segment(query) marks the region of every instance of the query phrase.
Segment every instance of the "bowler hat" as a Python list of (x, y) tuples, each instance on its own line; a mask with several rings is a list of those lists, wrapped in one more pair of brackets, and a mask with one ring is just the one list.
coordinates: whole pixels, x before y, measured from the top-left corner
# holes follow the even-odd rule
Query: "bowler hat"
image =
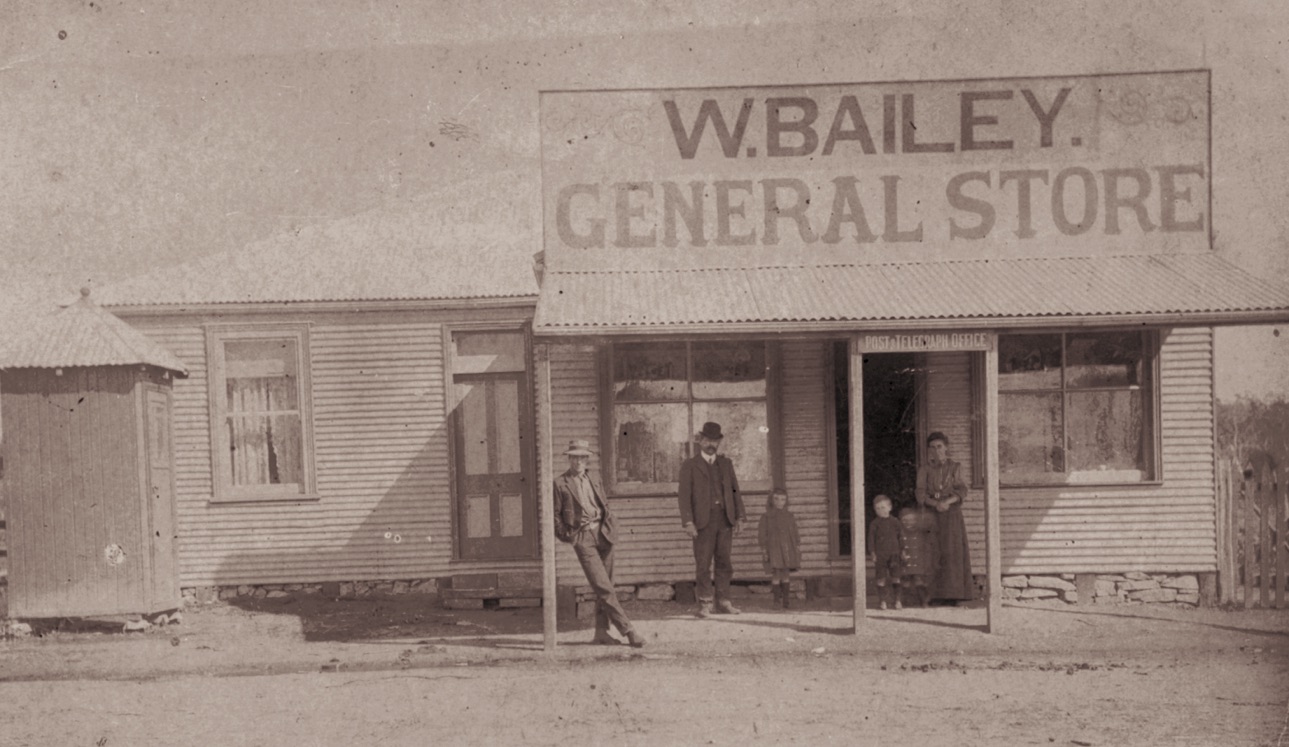
[(718, 423), (712, 422), (706, 422), (702, 427), (699, 435), (712, 440), (719, 440), (723, 438), (721, 427)]
[(590, 448), (588, 440), (582, 439), (572, 439), (567, 450), (562, 454), (570, 456), (592, 456), (593, 454)]

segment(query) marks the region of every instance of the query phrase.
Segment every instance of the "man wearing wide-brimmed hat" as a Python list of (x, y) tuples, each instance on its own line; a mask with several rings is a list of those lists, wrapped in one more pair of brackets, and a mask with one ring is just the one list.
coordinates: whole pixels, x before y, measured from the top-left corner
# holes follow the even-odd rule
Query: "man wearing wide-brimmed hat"
[[(717, 453), (723, 438), (720, 424), (707, 421), (696, 436), (700, 453), (682, 462), (679, 480), (679, 507), (684, 530), (692, 540), (696, 566), (696, 595), (699, 602), (698, 617), (705, 618), (712, 614), (740, 614), (729, 600), (730, 583), (733, 575), (731, 555), (733, 536), (740, 534), (747, 515), (731, 459)], [(713, 563), (715, 567), (714, 585), (712, 571)]]
[(621, 642), (609, 633), (610, 622), (636, 648), (644, 646), (644, 638), (636, 631), (617, 597), (612, 578), (615, 535), (613, 520), (601, 481), (587, 470), (593, 453), (587, 440), (575, 439), (564, 453), (569, 459), (569, 469), (554, 480), (554, 529), (557, 539), (572, 545), (589, 583), (596, 595), (595, 633), (592, 643), (610, 646)]

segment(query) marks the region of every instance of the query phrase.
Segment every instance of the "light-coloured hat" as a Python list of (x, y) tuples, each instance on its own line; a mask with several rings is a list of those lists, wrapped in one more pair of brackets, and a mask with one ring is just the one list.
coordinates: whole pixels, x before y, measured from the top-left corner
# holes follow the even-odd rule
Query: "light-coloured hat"
[(568, 449), (563, 454), (569, 456), (592, 456), (593, 454), (590, 448), (589, 441), (584, 439), (575, 439), (570, 441)]

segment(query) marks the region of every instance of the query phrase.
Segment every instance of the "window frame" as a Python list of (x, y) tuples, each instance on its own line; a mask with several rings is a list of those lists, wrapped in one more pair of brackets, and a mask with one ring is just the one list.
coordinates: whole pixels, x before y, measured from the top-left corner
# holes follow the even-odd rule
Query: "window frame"
[[(318, 500), (313, 433), (313, 405), (311, 379), (310, 323), (305, 322), (214, 324), (205, 325), (208, 371), (209, 432), (211, 449), (212, 485), (211, 503), (301, 502)], [(228, 440), (226, 424), (228, 416), (226, 403), (227, 369), (224, 344), (232, 342), (284, 339), (292, 339), (296, 346), (297, 396), (301, 430), (300, 441), (303, 484), (295, 483), (273, 486), (236, 486), (231, 483)]]
[[(616, 352), (618, 344), (684, 345), (686, 349), (686, 380), (689, 384), (687, 398), (683, 401), (692, 417), (694, 402), (753, 402), (763, 400), (766, 406), (767, 448), (770, 465), (770, 477), (764, 488), (759, 481), (752, 482), (739, 473), (740, 486), (745, 495), (765, 495), (772, 491), (785, 489), (785, 461), (782, 429), (781, 348), (777, 341), (762, 339), (746, 339), (735, 337), (722, 337), (717, 340), (701, 338), (634, 339), (611, 342), (601, 348), (599, 367), (601, 413), (600, 424), (601, 462), (600, 473), (610, 499), (665, 498), (678, 496), (678, 486), (670, 491), (648, 490), (625, 492), (619, 489), (616, 466), (616, 429), (614, 423), (615, 390), (614, 383)], [(694, 372), (693, 345), (715, 341), (763, 346), (766, 371), (766, 391), (764, 397), (702, 398), (693, 396), (692, 384)], [(686, 442), (686, 459), (695, 455), (693, 436), (701, 426), (700, 422), (691, 429), (690, 440)], [(735, 464), (736, 475), (739, 467)]]
[[(1068, 336), (1135, 333), (1141, 336), (1145, 370), (1139, 388), (1147, 391), (1143, 393), (1143, 443), (1150, 449), (1143, 466), (1143, 477), (1138, 480), (1069, 480), (1073, 472), (1051, 473), (1065, 475), (1067, 479), (1026, 482), (1008, 482), (1000, 467), (999, 478), (1000, 490), (1030, 490), (1110, 487), (1159, 486), (1164, 482), (1162, 450), (1161, 401), (1161, 355), (1163, 335), (1160, 329), (1088, 328), (1020, 330), (997, 334), (999, 351), (1004, 337), (1055, 335), (1060, 337), (1061, 368), (1059, 387), (1050, 389), (1027, 389), (1005, 390), (999, 385), (998, 397), (1000, 413), (1007, 395), (1014, 394), (1055, 393), (1060, 395), (1062, 418), (1062, 450), (1069, 455), (1069, 434), (1067, 413), (1070, 393), (1104, 391), (1132, 391), (1132, 386), (1068, 387)], [(972, 385), (973, 396), (984, 395), (983, 355), (979, 369), (973, 364), (972, 373), (980, 379)], [(973, 452), (973, 465), (984, 465), (984, 444), (981, 438)], [(983, 417), (973, 417), (973, 434), (983, 431)], [(973, 413), (980, 409), (973, 406)]]

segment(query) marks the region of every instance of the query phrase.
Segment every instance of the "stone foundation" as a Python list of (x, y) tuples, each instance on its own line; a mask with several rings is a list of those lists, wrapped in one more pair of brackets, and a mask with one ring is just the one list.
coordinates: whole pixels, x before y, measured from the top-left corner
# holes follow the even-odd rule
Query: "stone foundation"
[(1119, 574), (1010, 575), (1002, 578), (1002, 595), (1004, 600), (1023, 601), (1037, 599), (1057, 599), (1072, 604), (1112, 604), (1159, 603), (1196, 607), (1201, 603), (1200, 574), (1179, 574), (1127, 572)]
[[(523, 572), (507, 574), (482, 574), (434, 579), (250, 585), (185, 588), (182, 593), (185, 607), (243, 598), (268, 599), (297, 595), (320, 595), (338, 598), (359, 598), (375, 594), (388, 595), (417, 594), (433, 596), (447, 609), (469, 609), (541, 607), (542, 591), (540, 573)], [(1002, 597), (1009, 601), (1052, 599), (1072, 604), (1123, 604), (1144, 603), (1198, 606), (1202, 602), (1200, 574), (1173, 574), (1129, 572), (1118, 574), (1009, 575), (1002, 578)], [(684, 605), (691, 582), (620, 584), (616, 589), (621, 601), (675, 601)], [(791, 587), (794, 599), (849, 595), (849, 578), (836, 577), (792, 578)], [(594, 594), (587, 584), (559, 589), (568, 612), (583, 620), (594, 615)], [(737, 599), (770, 594), (769, 582), (733, 583), (730, 596)]]

